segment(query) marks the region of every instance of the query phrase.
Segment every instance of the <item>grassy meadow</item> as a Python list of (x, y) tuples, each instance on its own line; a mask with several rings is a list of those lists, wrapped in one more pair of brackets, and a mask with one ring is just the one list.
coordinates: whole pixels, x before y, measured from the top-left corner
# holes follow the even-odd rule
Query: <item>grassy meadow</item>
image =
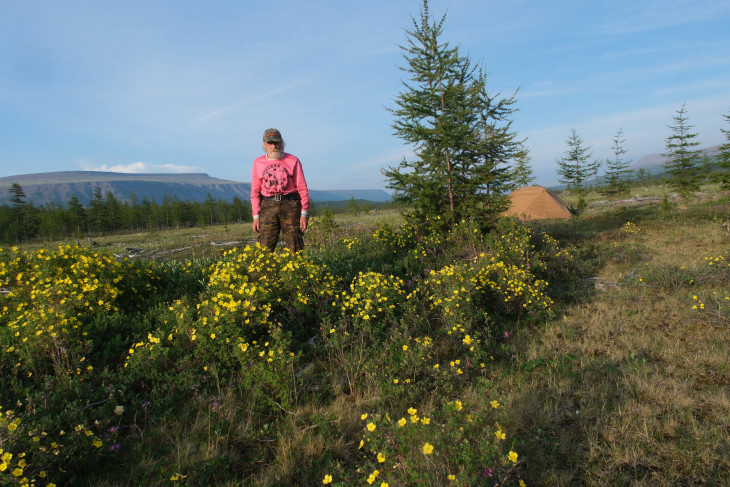
[(377, 486), (576, 485), (729, 485), (730, 476), (730, 234), (722, 224), (730, 219), (730, 193), (707, 187), (692, 200), (664, 198), (663, 188), (637, 188), (622, 198), (588, 195), (588, 209), (573, 220), (520, 223), (507, 219), (488, 232), (476, 222), (463, 221), (446, 234), (432, 235), (415, 227), (392, 209), (311, 221), (303, 254), (269, 253), (255, 246), (249, 224), (131, 235), (1, 249), (0, 254), (0, 485), (67, 486), (187, 485), (256, 486), (373, 485)]

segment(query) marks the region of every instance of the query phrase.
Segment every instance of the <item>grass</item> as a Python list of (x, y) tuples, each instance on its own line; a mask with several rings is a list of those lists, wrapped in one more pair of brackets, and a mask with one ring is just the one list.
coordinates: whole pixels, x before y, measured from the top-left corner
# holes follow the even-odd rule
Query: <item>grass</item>
[[(116, 235), (100, 236), (78, 241), (79, 245), (98, 249), (122, 256), (132, 255), (161, 261), (220, 257), (225, 251), (234, 247), (255, 243), (257, 235), (253, 233), (251, 223), (233, 223), (226, 225), (218, 225), (205, 227), (185, 228), (172, 231), (154, 231)], [(384, 221), (396, 227), (404, 221), (398, 209), (376, 209), (357, 214), (337, 214), (336, 219), (338, 227), (337, 236), (344, 236), (357, 234), (375, 227)], [(77, 243), (76, 239), (51, 242), (38, 242), (22, 243), (17, 245), (21, 250), (32, 251), (44, 248), (52, 248), (61, 245), (73, 245)], [(311, 217), (308, 240), (321, 239), (321, 217)], [(128, 248), (140, 249), (136, 254), (130, 254)]]
[[(595, 209), (572, 221), (542, 227), (583, 248), (595, 245), (601, 255), (600, 281), (614, 284), (562, 308), (560, 318), (516, 337), (519, 360), (501, 386), (509, 393), (510, 424), (517, 432), (530, 463), (528, 478), (543, 485), (724, 485), (730, 476), (730, 312), (730, 273), (726, 261), (710, 266), (710, 257), (727, 256), (730, 237), (721, 224), (729, 215), (714, 215), (714, 199), (686, 203), (686, 208), (663, 211), (655, 205), (627, 208)], [(701, 301), (710, 298), (714, 309), (692, 309)], [(725, 194), (718, 202), (728, 202)]]
[[(287, 290), (284, 303), (264, 314), (258, 301), (248, 310), (279, 321), (257, 343), (244, 335), (251, 350), (276, 358), (277, 349), (292, 353), (292, 359), (275, 360), (276, 368), (250, 361), (237, 362), (232, 351), (207, 335), (212, 331), (231, 340), (239, 339), (240, 314), (221, 328), (207, 329), (206, 319), (226, 318), (223, 294), (234, 288), (245, 290), (248, 280), (229, 282), (224, 271), (214, 285), (208, 265), (232, 260), (216, 242), (247, 242), (254, 238), (248, 225), (99, 238), (93, 249), (121, 254), (136, 246), (160, 262), (160, 282), (169, 287), (139, 301), (152, 301), (150, 309), (104, 318), (79, 347), (93, 361), (89, 341), (113, 332), (103, 349), (105, 371), (76, 383), (77, 372), (60, 381), (57, 397), (49, 375), (43, 392), (29, 389), (28, 397), (3, 395), (2, 412), (14, 408), (23, 421), (18, 431), (35, 421), (48, 435), (69, 449), (63, 454), (79, 485), (320, 485), (331, 475), (333, 485), (382, 485), (519, 485), (520, 479), (527, 485), (728, 485), (730, 477), (730, 236), (721, 224), (730, 218), (730, 195), (710, 188), (691, 201), (673, 199), (661, 204), (665, 188), (646, 188), (639, 199), (587, 195), (588, 208), (574, 220), (529, 222), (533, 235), (547, 234), (557, 241), (523, 252), (520, 227), (503, 226), (504, 244), (498, 234), (482, 240), (467, 226), (454, 235), (398, 240), (389, 233), (373, 241), (371, 235), (385, 224), (397, 229), (404, 221), (395, 211), (336, 216), (327, 226), (313, 218), (305, 254), (313, 260), (290, 278), (283, 272), (300, 264), (283, 259), (277, 285)], [(519, 307), (498, 307), (497, 294), (462, 296), (476, 257), (483, 253), (505, 259), (506, 287), (522, 276), (516, 264), (531, 263), (538, 277), (547, 279), (553, 314), (519, 315)], [(308, 283), (324, 266), (344, 281), (333, 300), (351, 305), (354, 317), (321, 310), (314, 302), (328, 282)], [(67, 431), (93, 431), (105, 443), (97, 458), (94, 448), (53, 431), (69, 417)], [(38, 416), (44, 401), (66, 402), (68, 408), (57, 416)], [(181, 348), (152, 342), (169, 334), (183, 337)], [(398, 302), (396, 309), (373, 311), (366, 302)], [(13, 438), (0, 431), (0, 447), (10, 451)], [(490, 283), (502, 268), (489, 266), (482, 267)], [(422, 297), (404, 298), (401, 289), (421, 289)], [(111, 412), (118, 403), (128, 407), (120, 417)], [(262, 262), (254, 255), (240, 270)], [(124, 330), (135, 336), (119, 346)], [(30, 379), (15, 374), (13, 387)], [(368, 274), (352, 281), (366, 269), (384, 274)], [(62, 350), (72, 363), (74, 350)], [(126, 366), (113, 369), (121, 356)], [(138, 405), (150, 397), (153, 406)]]

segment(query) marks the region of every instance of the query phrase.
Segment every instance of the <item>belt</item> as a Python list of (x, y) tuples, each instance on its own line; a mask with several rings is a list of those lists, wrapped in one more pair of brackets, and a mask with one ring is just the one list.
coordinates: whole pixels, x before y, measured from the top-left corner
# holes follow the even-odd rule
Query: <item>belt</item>
[(277, 201), (288, 200), (300, 200), (300, 195), (297, 191), (290, 193), (286, 194), (282, 194), (278, 193), (271, 196), (267, 196), (261, 195), (261, 199), (266, 200), (273, 200)]

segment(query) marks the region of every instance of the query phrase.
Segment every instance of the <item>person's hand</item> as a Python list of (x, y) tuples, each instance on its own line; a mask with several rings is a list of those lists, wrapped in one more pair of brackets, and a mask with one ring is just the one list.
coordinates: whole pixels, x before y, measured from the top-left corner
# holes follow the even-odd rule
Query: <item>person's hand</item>
[(301, 216), (300, 219), (300, 230), (303, 232), (305, 232), (307, 228), (308, 224), (308, 217), (306, 216)]
[(259, 233), (260, 225), (260, 219), (257, 218), (253, 220), (252, 227), (253, 232), (258, 234)]

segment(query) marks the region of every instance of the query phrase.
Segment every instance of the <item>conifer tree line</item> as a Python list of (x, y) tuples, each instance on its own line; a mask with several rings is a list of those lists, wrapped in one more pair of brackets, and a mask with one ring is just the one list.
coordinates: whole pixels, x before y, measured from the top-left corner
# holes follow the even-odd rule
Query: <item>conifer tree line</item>
[[(666, 183), (671, 189), (684, 197), (699, 189), (700, 184), (707, 182), (718, 183), (724, 189), (730, 189), (730, 129), (720, 128), (726, 139), (725, 143), (719, 146), (719, 153), (714, 157), (705, 156), (699, 147), (702, 143), (698, 140), (699, 135), (691, 124), (686, 104), (683, 104), (672, 117), (673, 123), (668, 126), (670, 132), (665, 141), (665, 152), (661, 154), (664, 159), (663, 167), (664, 173), (655, 177), (658, 182)], [(574, 128), (566, 142), (567, 149), (562, 158), (556, 160), (559, 181), (569, 189), (577, 191), (581, 195), (594, 186), (606, 194), (623, 194), (636, 179), (646, 180), (641, 169), (635, 172), (630, 168), (632, 162), (623, 157), (627, 152), (623, 130), (621, 127), (612, 139), (612, 157), (605, 160), (605, 173), (599, 178), (598, 173), (603, 162), (593, 159), (590, 146), (586, 145)], [(730, 123), (730, 115), (723, 115), (726, 122)]]
[[(411, 28), (405, 30), (407, 42), (401, 46), (404, 62), (403, 70), (407, 79), (403, 81), (403, 91), (394, 98), (394, 107), (389, 109), (394, 116), (393, 133), (413, 147), (413, 156), (383, 170), (389, 189), (394, 190), (393, 199), (411, 209), (414, 222), (442, 228), (466, 218), (488, 223), (507, 207), (509, 191), (531, 184), (534, 180), (526, 139), (520, 137), (512, 126), (517, 92), (508, 97), (489, 93), (484, 67), (473, 63), (469, 57), (443, 39), (445, 15), (436, 20), (429, 14), (429, 0), (423, 0), (419, 19), (413, 16)], [(624, 194), (633, 183), (657, 179), (667, 182), (674, 190), (685, 196), (703, 181), (717, 181), (730, 188), (730, 151), (725, 143), (718, 158), (712, 159), (703, 158), (683, 105), (676, 117), (666, 144), (664, 174), (656, 177), (641, 169), (634, 171), (630, 168), (632, 161), (626, 159), (625, 134), (620, 128), (612, 139), (612, 156), (604, 161), (593, 159), (591, 149), (574, 129), (567, 141), (567, 151), (556, 161), (559, 181), (582, 197), (589, 188), (599, 187), (606, 194)], [(729, 130), (722, 130), (730, 139)]]
[(204, 201), (181, 201), (173, 195), (166, 195), (160, 203), (143, 198), (139, 201), (133, 193), (128, 201), (121, 201), (110, 191), (103, 195), (100, 188), (95, 188), (91, 201), (85, 207), (76, 196), (71, 196), (66, 205), (52, 203), (36, 206), (26, 200), (26, 196), (21, 186), (15, 182), (9, 189), (9, 194), (5, 200), (9, 202), (0, 206), (0, 243), (8, 244), (37, 239), (46, 241), (97, 236), (108, 234), (173, 229), (221, 224), (238, 223), (251, 220), (251, 203), (234, 196), (233, 201), (214, 200), (210, 193)]

